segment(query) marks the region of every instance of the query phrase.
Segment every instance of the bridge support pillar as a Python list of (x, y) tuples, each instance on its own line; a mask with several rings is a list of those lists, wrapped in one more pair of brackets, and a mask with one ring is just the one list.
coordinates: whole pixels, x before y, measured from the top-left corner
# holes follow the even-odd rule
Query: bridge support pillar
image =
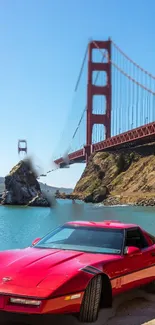
[(90, 155), (94, 152), (93, 151), (92, 145), (88, 145), (87, 147), (87, 144), (84, 148), (84, 153), (86, 161), (87, 164), (89, 159)]
[[(85, 149), (86, 157), (87, 162), (91, 153), (92, 138), (93, 128), (94, 124), (99, 124), (104, 125), (105, 131), (106, 139), (111, 136), (111, 41), (110, 39), (107, 41), (93, 41), (89, 43), (88, 58), (88, 72), (87, 95), (87, 114), (86, 137), (86, 145)], [(101, 96), (105, 96), (106, 102), (105, 112), (102, 114), (93, 114), (93, 96), (96, 95)], [(106, 85), (102, 86), (98, 86), (93, 83), (93, 71), (106, 71)], [(107, 55), (106, 56), (106, 62), (94, 62), (92, 53), (93, 49), (97, 49), (102, 52), (105, 50)]]

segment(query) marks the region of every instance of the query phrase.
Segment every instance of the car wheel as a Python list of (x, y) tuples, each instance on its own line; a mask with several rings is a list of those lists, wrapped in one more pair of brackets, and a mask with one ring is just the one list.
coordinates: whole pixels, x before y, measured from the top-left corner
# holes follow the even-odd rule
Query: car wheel
[(99, 275), (93, 278), (88, 285), (85, 291), (83, 299), (81, 306), (79, 317), (79, 321), (82, 322), (94, 322), (97, 320), (99, 311), (101, 295), (102, 287), (102, 277), (103, 276)]

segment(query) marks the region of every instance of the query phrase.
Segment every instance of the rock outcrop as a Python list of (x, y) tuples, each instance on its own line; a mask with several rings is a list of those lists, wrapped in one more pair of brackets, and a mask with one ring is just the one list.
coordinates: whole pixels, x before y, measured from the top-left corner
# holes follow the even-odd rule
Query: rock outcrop
[(0, 204), (1, 204), (3, 197), (3, 193), (0, 193)]
[(91, 202), (94, 203), (99, 203), (103, 201), (105, 199), (106, 199), (108, 192), (108, 188), (105, 186), (100, 186), (100, 187), (92, 191), (92, 193), (87, 195), (84, 197), (84, 201), (87, 203)]
[(36, 196), (31, 200), (29, 201), (28, 206), (38, 206), (38, 207), (40, 206), (45, 207), (49, 207), (50, 205), (50, 204), (46, 197), (45, 197), (41, 194), (40, 196), (40, 194)]
[(137, 199), (137, 201), (135, 203), (136, 206), (155, 206), (155, 196), (151, 198), (146, 197), (140, 198)]
[(72, 195), (80, 198), (82, 197), (85, 202), (97, 203), (102, 202), (106, 205), (126, 204), (145, 205), (155, 205), (155, 143), (149, 144), (130, 149), (126, 149), (119, 151), (97, 153), (92, 155), (80, 179), (76, 185)]
[(56, 199), (62, 199), (77, 200), (84, 200), (84, 198), (82, 194), (81, 195), (77, 194), (76, 196), (76, 194), (74, 195), (73, 193), (67, 194), (64, 192), (62, 192), (56, 191), (55, 196)]
[(6, 205), (20, 205), (41, 206), (50, 206), (50, 203), (44, 195), (42, 194), (39, 183), (37, 180), (37, 176), (35, 172), (32, 167), (31, 161), (29, 160), (22, 160), (24, 161), (20, 161), (17, 165), (13, 167), (9, 174), (5, 177), (5, 190), (1, 197), (1, 204)]

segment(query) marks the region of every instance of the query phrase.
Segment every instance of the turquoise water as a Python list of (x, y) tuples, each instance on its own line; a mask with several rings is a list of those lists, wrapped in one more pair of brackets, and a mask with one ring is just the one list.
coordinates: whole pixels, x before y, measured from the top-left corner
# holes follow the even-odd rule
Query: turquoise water
[(22, 248), (30, 245), (35, 238), (44, 236), (47, 233), (54, 228), (63, 223), (70, 220), (94, 220), (98, 221), (106, 219), (115, 219), (128, 222), (140, 224), (140, 225), (153, 234), (155, 234), (155, 208), (151, 207), (105, 207), (98, 205), (85, 204), (81, 202), (78, 202), (74, 204), (70, 201), (64, 200), (59, 200), (55, 208), (37, 208), (33, 207), (29, 208), (17, 207), (6, 207), (0, 206), (0, 250)]

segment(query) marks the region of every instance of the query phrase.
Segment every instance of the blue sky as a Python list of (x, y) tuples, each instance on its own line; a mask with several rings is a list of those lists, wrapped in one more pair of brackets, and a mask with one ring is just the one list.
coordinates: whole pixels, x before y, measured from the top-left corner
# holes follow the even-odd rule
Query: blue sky
[[(72, 105), (75, 85), (88, 39), (106, 39), (110, 36), (124, 51), (140, 65), (155, 75), (155, 66), (154, 62), (155, 52), (154, 32), (155, 28), (155, 1), (135, 0), (128, 1), (120, 0), (81, 0), (77, 1), (73, 0), (0, 0), (0, 99), (1, 125), (0, 129), (1, 139), (0, 151), (1, 155), (0, 164), (0, 176), (5, 176), (19, 159), (17, 151), (17, 143), (19, 138), (27, 138), (29, 154), (33, 156), (37, 164), (42, 166), (45, 171), (50, 169), (52, 156), (55, 152), (59, 155), (63, 150), (63, 140), (60, 136), (64, 128), (68, 116), (74, 120), (74, 105)], [(84, 165), (75, 165), (68, 169), (58, 170), (43, 180), (49, 184), (57, 186), (73, 187), (83, 171)], [(82, 113), (84, 101), (78, 107)], [(68, 126), (68, 135), (70, 130)]]

